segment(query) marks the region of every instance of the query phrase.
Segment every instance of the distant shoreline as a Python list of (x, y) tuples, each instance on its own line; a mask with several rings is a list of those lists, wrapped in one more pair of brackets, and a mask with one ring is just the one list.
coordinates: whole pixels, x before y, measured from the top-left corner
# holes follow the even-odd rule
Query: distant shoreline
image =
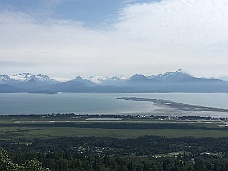
[(228, 109), (219, 108), (209, 107), (197, 105), (193, 105), (182, 103), (175, 102), (170, 100), (158, 99), (143, 98), (131, 97), (118, 97), (117, 99), (136, 101), (144, 101), (151, 102), (156, 105), (166, 107), (173, 108), (184, 111), (204, 111), (221, 112), (227, 112), (228, 114)]

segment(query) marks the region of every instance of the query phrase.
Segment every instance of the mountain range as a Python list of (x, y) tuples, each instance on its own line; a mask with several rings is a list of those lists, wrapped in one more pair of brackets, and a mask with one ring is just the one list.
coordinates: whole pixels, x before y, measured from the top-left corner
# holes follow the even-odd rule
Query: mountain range
[(4, 74), (0, 75), (0, 93), (16, 93), (20, 92), (39, 93), (47, 93), (68, 92), (72, 92), (109, 93), (138, 93), (161, 92), (193, 92), (197, 93), (216, 92), (228, 92), (228, 82), (226, 81), (214, 78), (198, 78), (190, 75), (180, 69), (174, 72), (167, 72), (163, 74), (146, 76), (141, 74), (136, 74), (128, 78), (121, 76), (104, 77), (96, 76), (91, 76), (87, 78), (83, 78), (78, 76), (74, 79), (64, 82), (60, 82), (50, 78), (49, 76), (40, 74), (36, 75), (29, 73), (24, 73), (18, 74), (11, 76)]

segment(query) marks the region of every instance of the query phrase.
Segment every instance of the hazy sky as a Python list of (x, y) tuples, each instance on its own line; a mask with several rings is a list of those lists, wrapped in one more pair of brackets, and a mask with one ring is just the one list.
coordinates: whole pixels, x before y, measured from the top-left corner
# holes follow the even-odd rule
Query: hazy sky
[(38, 73), (47, 74), (52, 77), (69, 78), (73, 78), (77, 75), (85, 76), (94, 75), (122, 75), (129, 76), (136, 73), (148, 75), (163, 73), (167, 71), (174, 71), (180, 68), (195, 76), (216, 77), (228, 76), (228, 0), (19, 0), (0, 0), (0, 74), (6, 73), (10, 75), (23, 72), (30, 72), (34, 74)]

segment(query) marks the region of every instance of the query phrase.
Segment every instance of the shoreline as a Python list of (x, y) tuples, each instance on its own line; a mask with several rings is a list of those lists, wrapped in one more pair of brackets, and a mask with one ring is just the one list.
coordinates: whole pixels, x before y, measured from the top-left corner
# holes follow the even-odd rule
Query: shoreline
[(219, 108), (211, 107), (202, 106), (198, 105), (194, 105), (182, 103), (175, 102), (170, 100), (158, 99), (143, 98), (133, 97), (117, 97), (118, 100), (126, 100), (137, 101), (152, 102), (154, 105), (162, 107), (167, 107), (177, 109), (183, 111), (200, 111), (205, 112), (203, 111), (216, 112), (221, 112), (228, 113), (228, 109)]

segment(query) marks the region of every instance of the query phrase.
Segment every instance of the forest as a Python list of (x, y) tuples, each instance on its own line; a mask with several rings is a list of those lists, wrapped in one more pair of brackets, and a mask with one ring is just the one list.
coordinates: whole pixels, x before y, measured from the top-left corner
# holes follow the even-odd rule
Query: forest
[[(226, 123), (226, 118), (221, 118), (199, 117), (195, 116), (189, 117), (178, 117), (172, 118), (165, 116), (151, 116), (147, 117), (141, 116), (118, 116), (119, 120), (104, 121), (99, 119), (107, 118), (107, 116), (101, 115), (82, 115), (80, 116), (72, 114), (60, 115), (61, 114), (54, 114), (50, 115), (19, 115), (1, 116), (0, 125), (0, 170), (3, 171), (186, 171), (224, 171), (228, 170), (228, 137)], [(117, 118), (114, 114), (111, 118)]]
[[(144, 137), (122, 139), (106, 137), (63, 137), (47, 139), (33, 139), (31, 143), (23, 144), (1, 140), (0, 142), (1, 148), (1, 170), (12, 170), (12, 166), (16, 170), (34, 170), (71, 171), (138, 171), (163, 171), (174, 171), (178, 170), (182, 171), (186, 170), (219, 171), (224, 171), (228, 169), (228, 138), (194, 138), (190, 137), (178, 138), (168, 138), (156, 136), (142, 136)], [(7, 163), (3, 161), (7, 161), (10, 166), (6, 167)]]

